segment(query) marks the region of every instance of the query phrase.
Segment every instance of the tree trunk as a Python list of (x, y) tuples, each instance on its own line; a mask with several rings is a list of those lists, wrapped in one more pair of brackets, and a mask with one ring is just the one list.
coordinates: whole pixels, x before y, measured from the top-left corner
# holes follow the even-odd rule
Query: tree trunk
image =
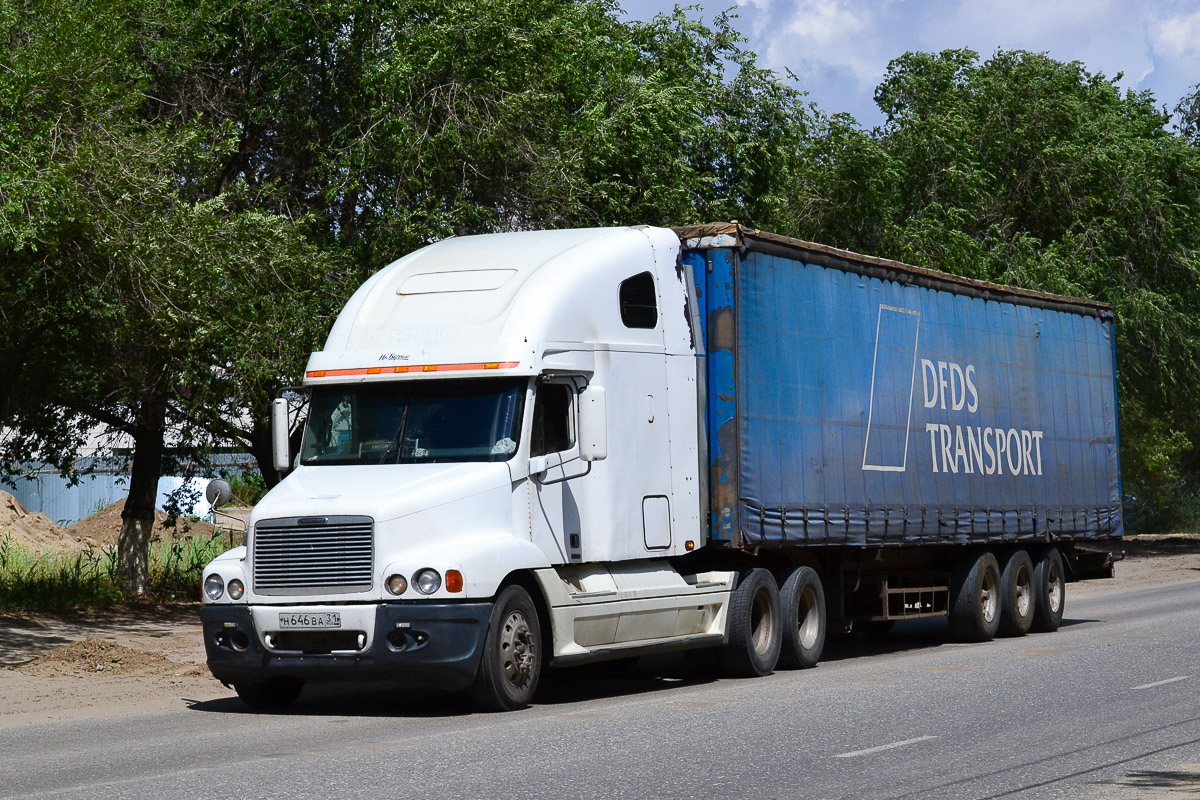
[(256, 460), (260, 472), (268, 489), (272, 488), (280, 482), (280, 474), (274, 468), (271, 430), (269, 422), (265, 423), (256, 417), (253, 422), (250, 432), (250, 451)]
[(162, 464), (165, 434), (166, 397), (158, 394), (153, 394), (143, 399), (133, 431), (134, 451), (129, 491), (122, 515), (122, 526), (118, 541), (118, 574), (131, 594), (142, 597), (148, 590), (148, 552), (155, 519), (155, 503)]

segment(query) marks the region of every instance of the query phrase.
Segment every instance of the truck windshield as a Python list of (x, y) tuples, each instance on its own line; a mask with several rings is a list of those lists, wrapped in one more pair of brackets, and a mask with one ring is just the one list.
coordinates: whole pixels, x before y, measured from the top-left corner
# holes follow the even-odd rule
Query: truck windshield
[(515, 453), (519, 438), (526, 383), (525, 379), (490, 379), (398, 382), (314, 387), (301, 455), (302, 465), (355, 465), (404, 463), (506, 461)]

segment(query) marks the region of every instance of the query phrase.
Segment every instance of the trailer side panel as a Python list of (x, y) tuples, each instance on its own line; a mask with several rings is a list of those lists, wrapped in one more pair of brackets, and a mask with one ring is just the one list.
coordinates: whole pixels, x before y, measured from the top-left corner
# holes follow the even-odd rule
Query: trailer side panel
[[(745, 246), (708, 248), (702, 291), (711, 302), (707, 308), (714, 539), (749, 548), (797, 545), (865, 546), (1118, 538), (1122, 532), (1118, 460), (1111, 313), (1074, 313), (1060, 302), (998, 301), (942, 282), (934, 286), (830, 267)], [(722, 374), (731, 368), (735, 385), (723, 387)], [(721, 484), (736, 491), (736, 499), (722, 496)]]

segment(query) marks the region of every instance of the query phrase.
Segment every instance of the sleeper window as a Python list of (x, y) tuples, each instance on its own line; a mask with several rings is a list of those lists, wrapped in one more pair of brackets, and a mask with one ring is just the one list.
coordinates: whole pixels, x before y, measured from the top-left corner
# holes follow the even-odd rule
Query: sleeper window
[(619, 297), (622, 322), (627, 328), (655, 329), (657, 322), (656, 292), (653, 278), (650, 272), (644, 272), (625, 280), (620, 284)]

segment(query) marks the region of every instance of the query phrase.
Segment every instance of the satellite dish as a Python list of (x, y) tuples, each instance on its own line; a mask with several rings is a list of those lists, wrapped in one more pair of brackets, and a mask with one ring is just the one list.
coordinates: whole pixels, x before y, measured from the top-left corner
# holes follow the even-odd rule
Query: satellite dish
[(230, 484), (226, 481), (222, 479), (214, 479), (209, 482), (205, 491), (205, 495), (212, 508), (217, 508), (226, 504), (232, 499), (232, 492)]

